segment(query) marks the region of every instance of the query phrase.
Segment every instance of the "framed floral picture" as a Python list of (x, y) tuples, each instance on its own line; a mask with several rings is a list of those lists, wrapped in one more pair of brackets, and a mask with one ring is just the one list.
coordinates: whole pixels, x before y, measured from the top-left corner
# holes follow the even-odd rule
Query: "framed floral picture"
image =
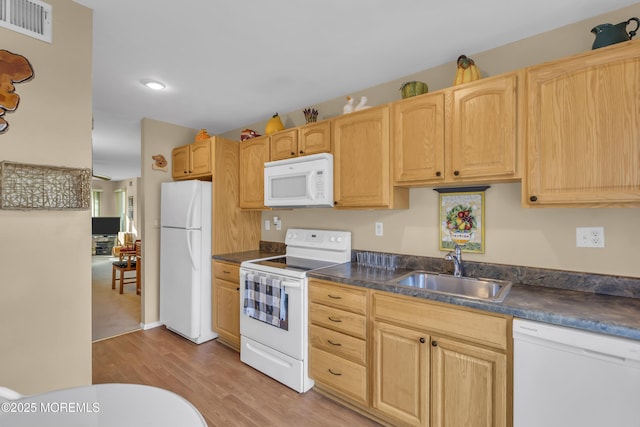
[(439, 200), (440, 238), (439, 249), (445, 251), (453, 250), (457, 243), (464, 252), (484, 253), (485, 249), (484, 222), (484, 190), (489, 187), (476, 187), (472, 189), (435, 189), (440, 193)]

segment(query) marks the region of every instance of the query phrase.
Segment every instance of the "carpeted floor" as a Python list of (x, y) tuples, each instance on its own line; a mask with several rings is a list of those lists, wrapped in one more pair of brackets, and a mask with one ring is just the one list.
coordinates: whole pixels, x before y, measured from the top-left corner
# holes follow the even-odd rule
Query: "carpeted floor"
[[(123, 294), (118, 294), (118, 285), (113, 291), (111, 288), (112, 262), (118, 258), (98, 255), (92, 257), (92, 340), (96, 341), (140, 329), (141, 311), (141, 301), (140, 296), (136, 294), (135, 283), (125, 285)], [(133, 275), (130, 271), (127, 276)]]

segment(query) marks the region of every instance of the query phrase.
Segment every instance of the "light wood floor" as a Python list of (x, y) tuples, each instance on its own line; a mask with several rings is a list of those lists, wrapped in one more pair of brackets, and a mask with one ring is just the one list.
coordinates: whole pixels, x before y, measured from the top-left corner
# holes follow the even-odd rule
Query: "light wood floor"
[[(136, 295), (135, 284), (126, 284), (122, 295), (118, 293), (117, 285), (115, 290), (111, 289), (112, 262), (118, 260), (114, 256), (92, 256), (92, 341), (99, 340), (135, 330), (140, 329), (141, 309), (141, 297)], [(126, 275), (131, 277), (131, 271)]]
[(93, 383), (135, 383), (155, 386), (170, 390), (182, 396), (195, 405), (205, 418), (209, 426), (345, 426), (354, 427), (379, 425), (350, 410), (335, 403), (312, 390), (303, 394), (299, 394), (265, 375), (240, 362), (238, 353), (213, 340), (199, 346), (161, 327), (149, 330), (134, 332), (93, 343)]

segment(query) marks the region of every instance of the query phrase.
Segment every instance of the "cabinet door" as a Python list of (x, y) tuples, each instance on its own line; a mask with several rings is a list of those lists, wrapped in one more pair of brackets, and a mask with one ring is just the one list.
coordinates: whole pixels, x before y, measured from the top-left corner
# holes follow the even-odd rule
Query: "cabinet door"
[(205, 140), (197, 141), (189, 145), (190, 153), (190, 170), (191, 175), (209, 175), (212, 173), (211, 162), (212, 158), (211, 153), (211, 142), (210, 138)]
[(394, 184), (417, 184), (443, 181), (445, 176), (444, 169), (445, 163), (444, 147), (445, 143), (444, 106), (444, 93), (439, 93), (423, 95), (394, 103), (392, 109), (392, 118), (394, 154)]
[(267, 209), (264, 205), (264, 163), (270, 161), (270, 140), (268, 136), (258, 138), (250, 139), (240, 143), (239, 152), (240, 174), (239, 173), (240, 195), (240, 208), (251, 209)]
[(220, 279), (216, 279), (216, 289), (217, 303), (214, 309), (214, 314), (216, 318), (217, 331), (220, 337), (222, 338), (232, 346), (239, 349), (240, 345), (239, 316), (240, 307), (239, 298), (239, 284)]
[(271, 153), (270, 158), (272, 161), (295, 157), (298, 156), (298, 129), (290, 129), (292, 130), (282, 131), (271, 135)]
[(599, 49), (563, 60), (529, 68), (527, 72), (528, 101), (527, 106), (527, 162), (523, 185), (523, 205), (634, 206), (640, 206), (640, 72), (639, 41), (631, 41)]
[(172, 150), (172, 175), (173, 179), (179, 179), (184, 178), (188, 176), (190, 172), (189, 167), (190, 153), (189, 149), (189, 145), (184, 145), (186, 146), (177, 147)]
[(446, 154), (450, 164), (447, 171), (447, 180), (469, 182), (474, 180), (479, 181), (513, 180), (518, 177), (517, 149), (519, 136), (518, 102), (517, 96), (519, 73), (511, 73), (485, 79), (452, 90), (451, 129), (451, 142), (449, 146), (451, 152)]
[(429, 347), (430, 337), (426, 334), (380, 322), (373, 322), (373, 399), (372, 406), (381, 412), (402, 424), (425, 426), (429, 426)]
[(299, 131), (299, 155), (308, 155), (326, 152), (330, 153), (332, 149), (331, 144), (331, 122), (327, 120), (301, 127)]
[(334, 195), (337, 207), (354, 207), (358, 208), (375, 207), (387, 207), (391, 205), (390, 192), (390, 162), (389, 107), (381, 107), (344, 115), (334, 120), (333, 127), (334, 155)]
[(432, 337), (431, 347), (431, 413), (432, 427), (458, 426), (473, 427), (506, 427), (508, 418), (507, 413), (507, 366), (505, 354), (448, 339)]

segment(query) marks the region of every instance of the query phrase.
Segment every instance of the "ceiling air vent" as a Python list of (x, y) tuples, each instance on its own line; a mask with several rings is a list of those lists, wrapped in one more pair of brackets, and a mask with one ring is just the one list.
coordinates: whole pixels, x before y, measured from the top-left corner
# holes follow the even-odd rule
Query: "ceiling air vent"
[(36, 0), (0, 0), (0, 26), (50, 43), (52, 42), (52, 6), (43, 2)]

